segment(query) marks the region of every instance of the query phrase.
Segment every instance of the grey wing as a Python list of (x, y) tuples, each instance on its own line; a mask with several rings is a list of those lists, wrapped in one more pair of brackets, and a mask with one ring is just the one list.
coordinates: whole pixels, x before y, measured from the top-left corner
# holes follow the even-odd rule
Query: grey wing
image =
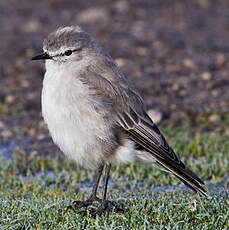
[(133, 89), (126, 85), (126, 81), (117, 81), (113, 82), (114, 78), (111, 80), (104, 77), (96, 73), (90, 73), (93, 75), (87, 77), (87, 83), (103, 98), (108, 100), (112, 105), (112, 109), (110, 114), (118, 127), (136, 143), (145, 151), (149, 152), (155, 160), (158, 165), (173, 174), (194, 191), (203, 194), (204, 196), (208, 196), (202, 180), (184, 165), (182, 161), (178, 158), (172, 148), (167, 143), (164, 137), (145, 111), (144, 103), (139, 95)]
[[(118, 115), (119, 123), (131, 140), (132, 140), (136, 143), (141, 146), (142, 150), (149, 152), (155, 160), (158, 165), (176, 176), (178, 178), (185, 184), (193, 190), (200, 193), (205, 196), (208, 196), (202, 180), (195, 174), (184, 165), (182, 161), (178, 158), (173, 150), (167, 143), (165, 139), (155, 124), (150, 119), (146, 113), (144, 117), (137, 115), (132, 109), (130, 109), (131, 113), (124, 112)], [(134, 116), (130, 115), (134, 113)]]

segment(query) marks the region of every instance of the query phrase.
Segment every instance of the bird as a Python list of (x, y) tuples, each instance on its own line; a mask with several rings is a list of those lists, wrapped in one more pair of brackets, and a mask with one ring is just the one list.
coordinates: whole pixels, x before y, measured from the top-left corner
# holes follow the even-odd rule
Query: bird
[[(43, 53), (32, 58), (32, 60), (45, 60), (45, 71), (41, 96), (42, 115), (54, 142), (64, 154), (86, 169), (93, 169), (97, 172), (91, 195), (84, 201), (74, 201), (72, 207), (87, 207), (96, 202), (100, 203), (98, 208), (93, 210), (93, 215), (101, 215), (107, 210), (111, 210), (115, 204), (107, 199), (107, 189), (111, 166), (122, 163), (126, 164), (134, 162), (148, 163), (172, 174), (194, 191), (208, 198), (208, 193), (203, 181), (182, 162), (169, 145), (160, 130), (147, 113), (145, 104), (133, 84), (124, 75), (108, 53), (104, 49), (93, 37), (79, 26), (63, 26), (49, 34), (43, 43)], [(102, 198), (97, 197), (97, 190), (103, 170), (105, 171), (103, 187)]]

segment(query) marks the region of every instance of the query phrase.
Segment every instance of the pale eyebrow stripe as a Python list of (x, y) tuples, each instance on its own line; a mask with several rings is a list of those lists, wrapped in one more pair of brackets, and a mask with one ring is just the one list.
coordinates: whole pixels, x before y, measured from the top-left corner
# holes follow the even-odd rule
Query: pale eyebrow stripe
[[(67, 50), (65, 51), (63, 52), (65, 53), (58, 54), (51, 57), (53, 57), (64, 56), (66, 51), (69, 51)], [(75, 52), (81, 50), (83, 48), (78, 48), (70, 51)]]

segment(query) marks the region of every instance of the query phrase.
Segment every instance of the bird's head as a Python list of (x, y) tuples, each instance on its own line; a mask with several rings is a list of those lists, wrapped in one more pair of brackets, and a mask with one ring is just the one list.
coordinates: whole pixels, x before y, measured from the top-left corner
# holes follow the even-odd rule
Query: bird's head
[(51, 33), (48, 36), (44, 41), (43, 44), (43, 53), (32, 58), (32, 60), (37, 60), (46, 59), (59, 63), (59, 64), (71, 61), (78, 61), (82, 59), (84, 55), (86, 49), (87, 49), (93, 46), (94, 41), (90, 35), (84, 31), (78, 26), (71, 26), (67, 27), (62, 27)]

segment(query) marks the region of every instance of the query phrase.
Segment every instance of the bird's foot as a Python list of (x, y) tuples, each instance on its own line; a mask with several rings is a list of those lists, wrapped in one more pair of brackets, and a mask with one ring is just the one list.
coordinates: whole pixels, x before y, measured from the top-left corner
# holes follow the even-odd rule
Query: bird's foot
[[(119, 213), (125, 211), (121, 208), (117, 207), (117, 204), (114, 202), (107, 200), (103, 201), (99, 198), (98, 197), (94, 197), (92, 200), (91, 196), (88, 200), (84, 201), (74, 201), (71, 206), (70, 204), (66, 209), (66, 211), (72, 210), (76, 212), (76, 209), (84, 207), (86, 209), (84, 210), (78, 211), (77, 214), (83, 215), (87, 215), (87, 213), (91, 214), (95, 219), (96, 216), (100, 216), (106, 211), (110, 212), (113, 211), (117, 213)], [(98, 208), (92, 208), (88, 209), (87, 210), (88, 206), (92, 205), (96, 201), (100, 203), (101, 203)]]
[(73, 201), (73, 203), (66, 208), (66, 212), (70, 210), (71, 210), (75, 211), (78, 207), (79, 208), (85, 207), (86, 208), (91, 205), (95, 202), (97, 202), (101, 203), (102, 201), (101, 199), (94, 195), (91, 195), (88, 200), (84, 201), (80, 201), (80, 200)]
[(101, 202), (100, 206), (96, 209), (91, 209), (89, 212), (93, 217), (100, 216), (106, 211), (110, 212), (113, 211), (117, 213), (125, 211), (121, 208), (117, 207), (117, 204), (114, 202), (107, 200), (105, 200)]

